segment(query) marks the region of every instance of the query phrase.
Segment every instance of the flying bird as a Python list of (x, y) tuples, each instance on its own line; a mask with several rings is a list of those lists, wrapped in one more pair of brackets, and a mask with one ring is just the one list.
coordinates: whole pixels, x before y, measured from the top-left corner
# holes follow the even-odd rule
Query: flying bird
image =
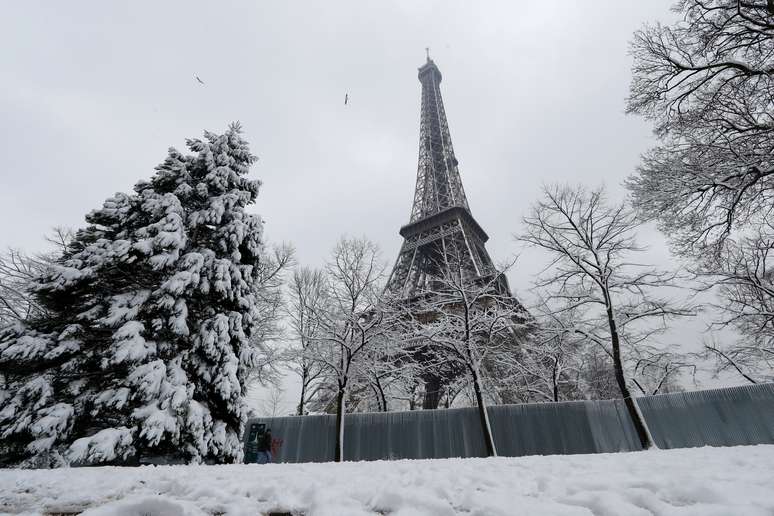
[(205, 83), (197, 76), (199, 75), (194, 74), (195, 79), (201, 84), (204, 85)]
[(344, 105), (347, 105), (348, 103), (348, 93), (345, 93)]

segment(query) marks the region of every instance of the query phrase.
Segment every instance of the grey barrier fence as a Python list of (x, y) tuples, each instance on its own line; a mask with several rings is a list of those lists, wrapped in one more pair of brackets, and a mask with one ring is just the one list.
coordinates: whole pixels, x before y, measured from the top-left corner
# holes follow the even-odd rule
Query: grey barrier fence
[[(488, 411), (498, 455), (507, 456), (592, 453), (630, 451), (641, 449), (622, 399), (490, 406)], [(729, 388), (666, 394), (636, 398), (655, 441), (660, 448), (715, 446), (774, 443), (774, 383)], [(344, 460), (414, 459), (486, 456), (481, 427), (476, 407), (440, 410), (348, 414), (345, 419)], [(274, 462), (320, 462), (334, 460), (335, 415), (314, 415), (250, 419), (245, 434), (245, 462), (254, 462), (256, 446), (247, 436), (261, 423), (272, 429)]]

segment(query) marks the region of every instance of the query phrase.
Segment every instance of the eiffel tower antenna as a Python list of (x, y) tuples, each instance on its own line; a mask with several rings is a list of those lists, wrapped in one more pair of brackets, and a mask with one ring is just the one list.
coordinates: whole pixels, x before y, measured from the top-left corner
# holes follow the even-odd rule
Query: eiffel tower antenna
[[(421, 84), (421, 111), (419, 153), (416, 185), (409, 223), (403, 226), (399, 233), (404, 239), (397, 259), (384, 291), (395, 298), (407, 301), (433, 291), (438, 278), (449, 277), (450, 273), (460, 274), (467, 279), (485, 282), (498, 274), (485, 247), (488, 236), (472, 215), (462, 184), (457, 160), (455, 156), (439, 85), (442, 79), (441, 72), (429, 56), (429, 48), (426, 48), (427, 61), (419, 70), (418, 77)], [(426, 379), (424, 408), (437, 408), (439, 395), (428, 397), (428, 393), (438, 393), (444, 378), (437, 376)], [(500, 295), (512, 297), (504, 275), (500, 275), (494, 287)]]

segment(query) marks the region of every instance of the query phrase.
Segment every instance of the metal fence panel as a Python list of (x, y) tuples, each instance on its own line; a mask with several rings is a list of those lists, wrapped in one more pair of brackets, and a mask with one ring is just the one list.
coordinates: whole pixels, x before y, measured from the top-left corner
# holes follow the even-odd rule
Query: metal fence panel
[(625, 415), (625, 408), (622, 402), (615, 400), (598, 400), (550, 403), (490, 406), (490, 420), (497, 450), (500, 455), (513, 456), (540, 454), (569, 454), (626, 451), (639, 449), (631, 422)]
[(667, 394), (638, 398), (638, 402), (656, 443), (660, 448), (675, 448), (705, 446), (720, 446), (774, 443), (774, 384), (759, 384), (753, 385), (722, 389)]
[[(498, 453), (504, 456), (543, 454), (569, 454), (631, 451), (639, 449), (638, 439), (622, 400), (585, 401), (489, 406), (489, 416)], [(666, 448), (774, 443), (774, 383), (642, 397), (637, 400), (657, 445)], [(344, 456), (346, 460), (412, 459), (486, 456), (483, 435), (476, 407), (445, 410), (348, 414), (345, 419), (345, 437)], [(334, 459), (335, 415), (317, 415), (251, 419), (247, 424), (265, 423), (270, 427), (277, 446), (274, 460), (278, 462), (322, 462)], [(245, 461), (255, 461), (254, 450), (246, 445)]]

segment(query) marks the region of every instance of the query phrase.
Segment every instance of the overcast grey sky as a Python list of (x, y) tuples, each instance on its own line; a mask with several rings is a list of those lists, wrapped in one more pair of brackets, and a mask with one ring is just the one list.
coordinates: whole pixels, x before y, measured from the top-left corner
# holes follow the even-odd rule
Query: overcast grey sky
[[(81, 226), (84, 214), (114, 192), (128, 190), (139, 179), (149, 177), (170, 146), (183, 147), (185, 137), (199, 137), (203, 129), (222, 131), (232, 120), (240, 120), (259, 160), (253, 174), (264, 182), (255, 210), (265, 218), (268, 239), (294, 243), (301, 263), (320, 264), (340, 234), (367, 235), (381, 246), (391, 264), (400, 246), (399, 227), (408, 221), (417, 165), (420, 94), (416, 68), (423, 63), (426, 45), (443, 74), (442, 92), (464, 185), (474, 215), (491, 237), (488, 248), (496, 262), (519, 251), (512, 237), (544, 182), (606, 183), (615, 197), (625, 195), (621, 185), (651, 141), (650, 127), (641, 119), (623, 114), (632, 63), (626, 49), (633, 32), (645, 22), (672, 19), (671, 0), (612, 0), (536, 2), (401, 1), (353, 2), (147, 2), (6, 2), (0, 22), (0, 148), (0, 245), (37, 250), (44, 248), (43, 235), (55, 225)], [(528, 287), (543, 260), (527, 251), (510, 277), (519, 295)], [(671, 262), (662, 238), (650, 229), (641, 235), (655, 261), (665, 266)]]
[[(261, 157), (253, 172), (265, 183), (255, 209), (266, 219), (269, 239), (293, 241), (303, 262), (319, 263), (341, 233), (365, 234), (379, 243), (391, 262), (401, 244), (397, 229), (408, 220), (415, 179), (418, 144), (420, 85), (415, 75), (427, 45), (444, 76), (442, 90), (461, 172), (473, 213), (491, 236), (490, 253), (503, 259), (516, 250), (511, 236), (543, 181), (604, 182), (616, 190), (648, 144), (650, 129), (642, 120), (623, 114), (630, 72), (627, 44), (633, 31), (646, 21), (670, 18), (670, 0), (569, 2), (409, 2), (17, 2), (6, 4), (0, 27), (0, 152), (4, 155), (0, 199), (0, 244), (35, 249), (43, 247), (42, 235), (55, 225), (80, 226), (85, 213), (114, 192), (128, 190), (138, 179), (149, 177), (170, 146), (183, 147), (184, 138), (200, 136), (203, 129), (222, 131), (230, 121), (241, 120), (254, 153)], [(514, 285), (523, 289), (531, 278), (514, 273)]]

